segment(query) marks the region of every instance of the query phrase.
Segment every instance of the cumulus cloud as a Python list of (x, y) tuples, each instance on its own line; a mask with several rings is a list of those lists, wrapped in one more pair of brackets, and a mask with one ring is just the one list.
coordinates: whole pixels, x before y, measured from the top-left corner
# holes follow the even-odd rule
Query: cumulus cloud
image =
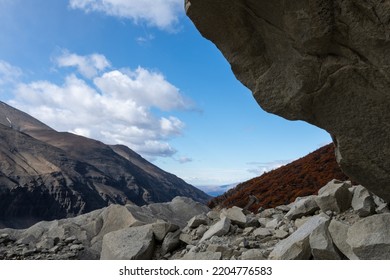
[[(134, 70), (113, 70), (102, 73), (89, 82), (73, 73), (65, 77), (63, 84), (56, 84), (49, 81), (40, 81), (18, 84), (14, 92), (14, 98), (8, 103), (32, 115), (52, 127), (60, 131), (69, 131), (77, 134), (96, 139), (109, 144), (122, 144), (126, 145), (150, 159), (160, 156), (164, 157), (173, 156), (177, 150), (169, 145), (169, 140), (182, 134), (185, 124), (175, 116), (170, 115), (169, 110), (189, 110), (191, 102), (187, 103), (177, 87), (169, 83), (161, 73), (139, 67)], [(95, 69), (100, 70), (105, 69), (104, 63)], [(103, 61), (108, 61), (102, 56), (96, 56)], [(81, 56), (74, 55), (77, 59)]]
[(173, 30), (174, 26), (177, 24), (179, 16), (183, 9), (184, 4), (183, 0), (103, 0), (70, 0), (69, 4), (72, 9), (80, 9), (88, 13), (91, 12), (100, 12), (112, 16), (129, 19), (130, 20), (137, 24), (144, 21), (147, 25), (156, 27), (162, 30)]
[(22, 70), (19, 68), (12, 65), (5, 61), (1, 60), (0, 61), (0, 85), (3, 85), (9, 83), (13, 83), (17, 81), (20, 77), (22, 74)]
[(68, 51), (64, 51), (61, 56), (56, 58), (56, 62), (59, 67), (76, 67), (79, 73), (88, 78), (92, 78), (98, 75), (102, 71), (109, 67), (110, 67), (110, 62), (106, 59), (104, 55), (98, 54), (93, 54), (85, 56), (81, 56), (73, 53), (69, 53)]

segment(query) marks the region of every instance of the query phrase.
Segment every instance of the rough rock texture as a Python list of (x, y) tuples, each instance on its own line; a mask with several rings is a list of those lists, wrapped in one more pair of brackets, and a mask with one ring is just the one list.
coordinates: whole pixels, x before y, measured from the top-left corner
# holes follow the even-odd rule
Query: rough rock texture
[(370, 215), (374, 213), (375, 211), (376, 206), (374, 200), (372, 196), (367, 189), (362, 186), (358, 185), (354, 190), (353, 196), (351, 204), (353, 209), (358, 213), (360, 217), (365, 217)]
[(323, 224), (328, 222), (330, 218), (325, 215), (318, 215), (313, 217), (309, 220), (295, 232), (287, 238), (283, 240), (275, 246), (274, 250), (270, 253), (270, 259), (294, 260), (305, 259), (309, 259), (311, 255), (311, 249), (309, 239), (312, 232), (317, 228)]
[(328, 229), (334, 244), (344, 256), (351, 260), (357, 260), (358, 258), (353, 252), (351, 247), (347, 242), (347, 238), (348, 230), (350, 226), (349, 225), (342, 222), (336, 220), (332, 220), (329, 225)]
[(151, 259), (152, 255), (153, 255), (154, 243), (153, 231), (150, 225), (149, 225), (127, 228), (109, 233), (104, 236), (103, 241), (102, 249), (100, 259), (105, 260), (140, 260)]
[(312, 196), (314, 195), (303, 198), (301, 198), (294, 203), (290, 210), (289, 210), (285, 216), (288, 219), (295, 219), (312, 214), (316, 211), (320, 209), (319, 208), (315, 200), (315, 196)]
[(328, 230), (329, 222), (331, 221), (326, 221), (328, 222), (323, 223), (314, 230), (310, 235), (309, 240), (312, 254), (314, 259), (321, 260), (337, 260), (341, 259), (339, 254), (334, 247), (332, 238)]
[(387, 214), (378, 214), (363, 219), (357, 222), (349, 228), (347, 242), (351, 247), (353, 251), (359, 259), (390, 259), (390, 214), (386, 213)]
[(350, 193), (349, 188), (351, 186), (349, 182), (340, 182), (336, 180), (333, 180), (319, 190), (318, 195), (315, 199), (317, 204), (323, 212), (332, 211), (338, 213), (343, 212), (348, 209), (351, 205), (352, 194)]
[(390, 88), (390, 1), (340, 0), (300, 0), (294, 1), (274, 0), (186, 0), (186, 12), (203, 36), (213, 41), (230, 63), (233, 71), (238, 79), (251, 90), (260, 106), (267, 111), (291, 120), (303, 120), (327, 130), (333, 137), (336, 147), (337, 159), (344, 172), (374, 193), (388, 201), (390, 200), (390, 112), (390, 100), (388, 96)]

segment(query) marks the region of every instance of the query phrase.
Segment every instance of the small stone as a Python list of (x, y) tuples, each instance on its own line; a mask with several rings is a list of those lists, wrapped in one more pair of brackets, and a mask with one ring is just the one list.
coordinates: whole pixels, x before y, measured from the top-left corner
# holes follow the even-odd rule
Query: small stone
[(288, 235), (289, 237), (289, 233), (283, 230), (279, 229), (277, 230), (275, 230), (274, 236), (279, 239), (283, 239), (287, 237)]
[(260, 249), (250, 249), (244, 252), (243, 252), (240, 259), (243, 260), (265, 260), (266, 258), (264, 255), (264, 251)]
[(270, 236), (272, 235), (272, 231), (270, 229), (266, 228), (260, 228), (256, 229), (253, 233), (253, 235), (256, 237), (264, 238), (265, 237)]
[(69, 237), (64, 240), (65, 244), (69, 244), (72, 243), (78, 239), (74, 236), (70, 236), (72, 237)]
[(75, 244), (70, 246), (70, 250), (75, 251), (79, 251), (84, 249), (84, 246), (81, 244)]
[(267, 221), (266, 228), (275, 229), (282, 225), (282, 219), (280, 218), (275, 218), (270, 221), (268, 223)]
[(57, 253), (61, 248), (61, 247), (57, 245), (55, 246), (50, 249), (49, 250), (50, 253)]

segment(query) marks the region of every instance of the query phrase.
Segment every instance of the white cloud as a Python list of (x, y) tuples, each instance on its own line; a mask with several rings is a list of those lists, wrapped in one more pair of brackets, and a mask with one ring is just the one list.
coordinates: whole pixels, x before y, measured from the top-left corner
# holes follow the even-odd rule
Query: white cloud
[[(96, 139), (109, 144), (124, 144), (145, 156), (151, 159), (159, 156), (166, 157), (174, 155), (177, 150), (169, 145), (169, 140), (182, 134), (185, 124), (178, 118), (167, 113), (171, 110), (191, 108), (177, 88), (168, 82), (162, 74), (139, 67), (135, 70), (114, 70), (102, 73), (93, 80), (93, 84), (88, 83), (83, 79), (73, 74), (68, 75), (65, 79), (63, 84), (57, 84), (47, 81), (39, 81), (28, 83), (21, 83), (16, 86), (13, 99), (8, 102), (12, 105), (28, 113), (54, 128), (60, 131), (69, 131), (77, 134)], [(76, 58), (81, 57), (74, 54)], [(156, 107), (157, 111), (151, 109)], [(104, 69), (104, 64), (100, 69)], [(159, 112), (157, 117), (155, 112)]]
[(177, 161), (182, 164), (188, 163), (193, 161), (193, 159), (188, 157), (182, 156), (178, 158)]
[(13, 66), (7, 62), (2, 60), (0, 60), (0, 85), (1, 85), (9, 83), (13, 83), (17, 81), (20, 77), (22, 74), (22, 70), (17, 67)]
[(163, 30), (173, 30), (175, 25), (178, 23), (178, 19), (184, 8), (184, 0), (70, 0), (69, 3), (71, 8), (84, 10), (86, 12), (101, 12), (108, 15), (132, 20), (135, 24), (139, 24), (140, 22), (144, 22), (148, 25), (156, 27)]
[(180, 93), (178, 88), (169, 83), (162, 74), (156, 72), (152, 72), (141, 67), (139, 67), (134, 71), (129, 70), (125, 71), (116, 70), (104, 73), (101, 77), (94, 78), (94, 82), (99, 89), (108, 96), (117, 99), (127, 99), (136, 100), (137, 104), (144, 106), (152, 106), (167, 111), (174, 109), (190, 109), (192, 105), (190, 101), (185, 99)]
[(93, 54), (85, 56), (81, 56), (73, 53), (69, 53), (68, 51), (64, 51), (62, 55), (56, 58), (56, 62), (59, 67), (76, 67), (80, 74), (88, 78), (92, 78), (98, 75), (102, 71), (109, 67), (110, 67), (110, 62), (106, 59), (104, 55), (98, 54)]

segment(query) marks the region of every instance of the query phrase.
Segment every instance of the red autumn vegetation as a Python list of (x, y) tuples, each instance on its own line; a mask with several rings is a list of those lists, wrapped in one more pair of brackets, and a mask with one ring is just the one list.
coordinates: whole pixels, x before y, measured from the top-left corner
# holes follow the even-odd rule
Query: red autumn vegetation
[(211, 200), (208, 205), (211, 208), (217, 207), (222, 208), (236, 206), (244, 208), (248, 202), (249, 196), (254, 195), (259, 200), (248, 209), (255, 212), (259, 207), (268, 208), (274, 207), (292, 202), (298, 197), (306, 196), (317, 193), (320, 188), (333, 179), (344, 180), (348, 180), (348, 177), (342, 172), (335, 159), (333, 144), (329, 144), (299, 159), (279, 168), (263, 174), (260, 176), (240, 184), (236, 187), (217, 197)]

